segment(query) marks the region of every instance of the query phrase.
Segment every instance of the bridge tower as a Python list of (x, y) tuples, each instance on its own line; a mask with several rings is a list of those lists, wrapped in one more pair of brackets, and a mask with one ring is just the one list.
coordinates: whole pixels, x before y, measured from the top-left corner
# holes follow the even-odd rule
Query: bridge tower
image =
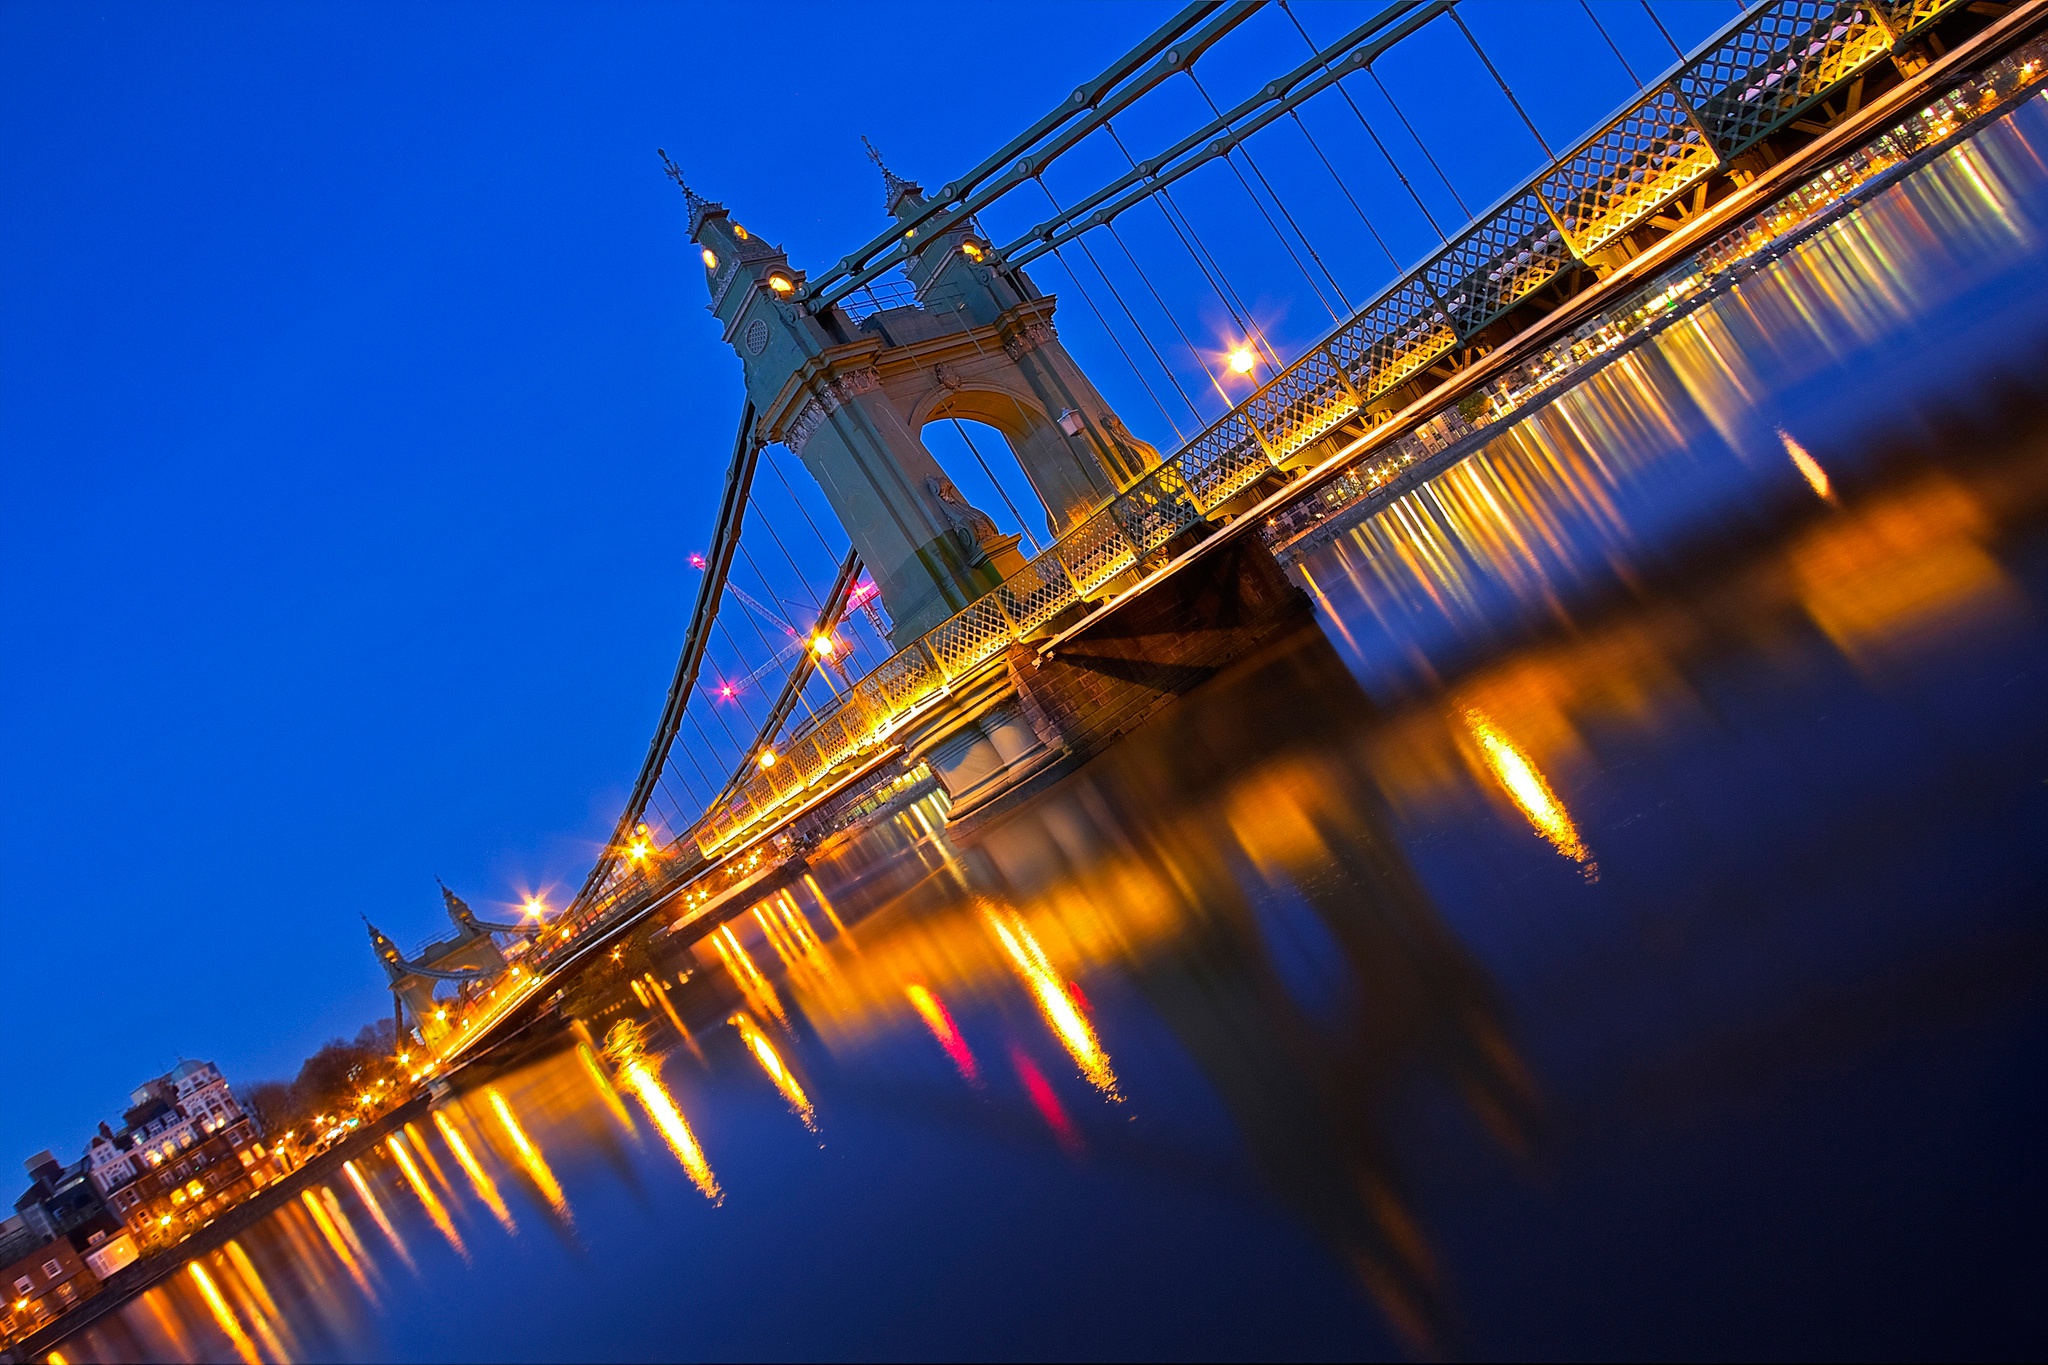
[[(1131, 434), (1060, 343), (1053, 319), (1056, 303), (1020, 272), (1003, 268), (968, 221), (934, 234), (907, 263), (915, 300), (855, 319), (837, 305), (813, 313), (796, 300), (804, 280), (783, 251), (733, 220), (724, 206), (696, 194), (667, 163), (689, 206), (691, 238), (701, 249), (711, 309), (741, 362), (761, 439), (780, 442), (796, 453), (818, 482), (866, 565), (895, 624), (894, 642), (902, 647), (1022, 567), (1016, 536), (1001, 536), (992, 518), (968, 504), (919, 438), (924, 424), (949, 417), (978, 420), (1003, 434), (1043, 507), (1048, 530), (1056, 535), (1094, 510), (1156, 462), (1156, 451)], [(886, 212), (902, 222), (926, 202), (921, 187), (882, 167)]]

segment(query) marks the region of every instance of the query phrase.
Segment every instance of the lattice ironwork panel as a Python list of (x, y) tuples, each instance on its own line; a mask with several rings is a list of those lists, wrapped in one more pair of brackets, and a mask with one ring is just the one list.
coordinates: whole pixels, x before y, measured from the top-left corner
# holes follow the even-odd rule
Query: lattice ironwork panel
[(1149, 554), (1187, 528), (1203, 520), (1200, 510), (1195, 504), (1177, 465), (1168, 460), (1121, 495), (1113, 505), (1113, 511), (1126, 536), (1141, 555)]
[(1909, 36), (1962, 1), (1960, 0), (1879, 0), (1878, 7), (1892, 27), (1895, 35), (1901, 38)]
[(825, 764), (814, 736), (803, 736), (792, 740), (786, 747), (784, 759), (796, 774), (802, 787), (809, 788), (825, 770)]
[(998, 593), (987, 593), (928, 632), (922, 640), (948, 683), (966, 675), (1006, 648), (1014, 636)]
[(1133, 566), (1139, 557), (1109, 509), (1104, 509), (1070, 531), (1048, 552), (1057, 556), (1079, 597), (1089, 600), (1109, 581)]
[(1301, 358), (1242, 405), (1277, 461), (1307, 446), (1355, 413), (1360, 405), (1358, 397), (1335, 359), (1320, 348)]
[(1457, 337), (1439, 303), (1419, 276), (1411, 276), (1332, 337), (1326, 348), (1345, 369), (1355, 389), (1367, 401), (1397, 386), (1453, 346)]
[(1272, 471), (1274, 467), (1263, 446), (1259, 443), (1241, 410), (1235, 410), (1184, 447), (1175, 460), (1190, 498), (1204, 515)]
[(834, 768), (851, 756), (857, 746), (850, 724), (846, 707), (844, 702), (822, 719), (814, 733), (819, 745), (822, 759), (827, 769)]
[(1017, 630), (1028, 635), (1067, 607), (1079, 600), (1055, 554), (1041, 554), (1004, 582), (998, 590), (1003, 596), (1004, 605)]
[(915, 645), (892, 656), (856, 684), (855, 694), (864, 709), (869, 725), (867, 739), (893, 725), (900, 716), (936, 691), (941, 684), (937, 670), (921, 647)]
[(1540, 193), (1556, 215), (1577, 254), (1588, 255), (1716, 167), (1719, 159), (1671, 86), (1658, 88), (1577, 149), (1541, 181)]
[(1789, 120), (1831, 86), (1889, 50), (1892, 37), (1863, 3), (1825, 3), (1821, 0), (1778, 0), (1752, 14), (1720, 43), (1681, 70), (1675, 83), (1723, 160), (1733, 157)]
[(1570, 249), (1538, 195), (1533, 191), (1516, 198), (1440, 253), (1424, 267), (1423, 279), (1444, 305), (1460, 338), (1470, 337), (1509, 310), (1519, 300), (1548, 281), (1574, 259)]

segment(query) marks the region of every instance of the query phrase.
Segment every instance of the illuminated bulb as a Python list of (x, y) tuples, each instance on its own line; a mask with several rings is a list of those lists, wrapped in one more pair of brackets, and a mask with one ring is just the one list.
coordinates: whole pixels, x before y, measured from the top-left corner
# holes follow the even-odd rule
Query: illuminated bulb
[(1228, 358), (1229, 367), (1236, 374), (1248, 376), (1256, 366), (1256, 357), (1248, 347), (1239, 347), (1231, 352)]
[(972, 260), (979, 261), (983, 259), (986, 253), (977, 243), (970, 239), (962, 242), (961, 251)]
[(545, 912), (545, 905), (537, 898), (529, 898), (524, 907), (525, 913), (531, 916), (539, 917)]
[(719, 264), (719, 259), (714, 251), (707, 247), (702, 250), (702, 258), (707, 269), (717, 270)]
[(760, 754), (758, 760), (760, 767), (765, 770), (773, 767), (778, 762), (778, 756), (773, 749), (763, 749)]
[(835, 647), (831, 637), (821, 634), (812, 639), (812, 649), (821, 657), (828, 657), (833, 654)]
[(768, 285), (773, 292), (782, 295), (787, 295), (793, 291), (794, 286), (789, 277), (779, 274), (771, 274), (768, 278)]

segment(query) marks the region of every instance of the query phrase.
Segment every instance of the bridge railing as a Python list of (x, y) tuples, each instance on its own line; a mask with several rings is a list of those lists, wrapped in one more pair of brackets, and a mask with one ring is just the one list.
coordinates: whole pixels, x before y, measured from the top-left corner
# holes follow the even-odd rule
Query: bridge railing
[[(706, 857), (716, 856), (796, 806), (843, 765), (874, 750), (949, 689), (1068, 608), (1114, 592), (1142, 561), (1502, 316), (1562, 271), (1603, 251), (1622, 234), (1795, 118), (1961, 0), (1772, 0), (1743, 14), (1613, 118), (1470, 223), (1462, 234), (1390, 285), (1291, 365), (1147, 472), (998, 586), (864, 676), (833, 708), (790, 735), (774, 764), (759, 771), (685, 836)], [(1431, 448), (1429, 434), (1383, 460), (1395, 469)]]

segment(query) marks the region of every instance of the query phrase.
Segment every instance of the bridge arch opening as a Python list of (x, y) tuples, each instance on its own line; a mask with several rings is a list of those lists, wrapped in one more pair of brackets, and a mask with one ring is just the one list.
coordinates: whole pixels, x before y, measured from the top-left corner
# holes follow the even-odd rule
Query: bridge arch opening
[(1023, 535), (1022, 551), (1033, 555), (1056, 535), (1056, 522), (1029, 478), (1014, 446), (1004, 428), (970, 411), (940, 409), (927, 416), (918, 433), (919, 439), (969, 504), (989, 514), (1004, 535)]

